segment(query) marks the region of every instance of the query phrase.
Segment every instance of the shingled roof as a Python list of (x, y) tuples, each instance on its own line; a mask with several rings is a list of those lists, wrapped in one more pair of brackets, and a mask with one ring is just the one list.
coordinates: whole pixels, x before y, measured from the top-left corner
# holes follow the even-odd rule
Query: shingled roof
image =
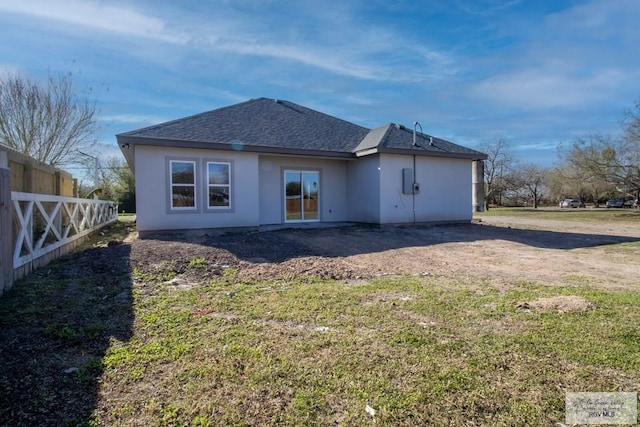
[(188, 117), (117, 135), (117, 140), (126, 157), (130, 160), (124, 148), (134, 144), (192, 148), (229, 149), (286, 154), (316, 155), (349, 158), (380, 152), (480, 159), (487, 158), (484, 154), (447, 141), (420, 133), (415, 135), (419, 144), (413, 145), (413, 131), (398, 125), (390, 124), (371, 130), (329, 115), (286, 101), (260, 98)]
[(409, 129), (402, 125), (390, 123), (384, 126), (371, 130), (355, 149), (354, 153), (359, 156), (366, 155), (373, 152), (380, 153), (410, 154), (423, 155), (437, 157), (469, 158), (473, 160), (487, 159), (485, 154), (448, 141), (419, 132), (416, 132), (414, 140), (413, 129)]

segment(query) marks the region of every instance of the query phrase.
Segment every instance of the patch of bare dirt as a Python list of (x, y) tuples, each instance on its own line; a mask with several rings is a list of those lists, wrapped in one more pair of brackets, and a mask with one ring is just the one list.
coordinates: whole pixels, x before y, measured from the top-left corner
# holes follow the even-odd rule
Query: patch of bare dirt
[[(179, 274), (193, 274), (188, 265), (195, 258), (204, 258), (207, 264), (197, 271), (200, 281), (219, 275), (228, 267), (237, 269), (237, 277), (242, 280), (266, 280), (314, 277), (338, 279), (351, 282), (385, 275), (408, 274), (457, 278), (490, 280), (500, 287), (523, 281), (552, 285), (584, 285), (640, 289), (640, 246), (634, 243), (640, 241), (640, 224), (629, 223), (611, 224), (523, 219), (512, 217), (486, 217), (480, 222), (456, 225), (381, 227), (358, 226), (335, 228), (303, 229), (285, 229), (276, 231), (170, 235), (131, 241), (131, 265), (146, 272), (170, 269)], [(619, 243), (631, 243), (623, 247), (610, 245)]]
[(596, 308), (596, 305), (586, 299), (578, 296), (553, 296), (555, 297), (543, 298), (527, 303), (528, 305), (537, 311), (544, 312), (555, 312), (559, 313), (574, 312), (584, 312), (592, 310)]
[(308, 257), (295, 258), (284, 261), (280, 263), (264, 262), (240, 264), (242, 268), (238, 273), (238, 278), (261, 279), (287, 278), (302, 277), (318, 277), (326, 279), (356, 279), (364, 277), (370, 277), (369, 272), (364, 269), (359, 268), (339, 259), (335, 259), (318, 256), (306, 256)]

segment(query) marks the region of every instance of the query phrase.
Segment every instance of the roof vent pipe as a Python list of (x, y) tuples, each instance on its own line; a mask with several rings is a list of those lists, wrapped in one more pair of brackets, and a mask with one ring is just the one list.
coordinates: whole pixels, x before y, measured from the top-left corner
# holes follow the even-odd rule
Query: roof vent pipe
[(416, 129), (418, 125), (420, 128), (420, 132), (423, 133), (422, 127), (418, 121), (416, 121), (414, 122), (413, 133), (413, 146), (417, 146), (416, 135)]

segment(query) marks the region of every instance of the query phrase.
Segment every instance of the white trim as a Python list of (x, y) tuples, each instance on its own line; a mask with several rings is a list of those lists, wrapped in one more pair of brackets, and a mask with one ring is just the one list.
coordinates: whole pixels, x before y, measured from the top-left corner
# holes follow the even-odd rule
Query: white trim
[[(320, 179), (320, 170), (314, 169), (289, 169), (285, 168), (282, 173), (283, 183), (283, 205), (284, 223), (305, 223), (320, 222), (320, 194), (321, 190)], [(295, 219), (291, 220), (287, 219), (287, 201), (286, 188), (287, 184), (286, 175), (288, 173), (299, 173), (302, 181), (302, 177), (304, 173), (316, 173), (318, 177), (317, 204), (317, 213), (318, 217), (315, 219)], [(301, 214), (304, 218), (304, 204), (302, 201), (301, 206)], [(301, 195), (302, 199), (300, 200), (304, 200), (302, 193)], [(301, 186), (301, 192), (302, 190), (302, 184)]]
[[(232, 176), (231, 178), (232, 170), (232, 165), (230, 161), (205, 160), (205, 181), (206, 179), (205, 191), (206, 209), (213, 211), (228, 211), (232, 210)], [(227, 165), (228, 171), (228, 184), (210, 184), (209, 169), (210, 164)], [(213, 206), (209, 204), (210, 200), (209, 195), (209, 191), (211, 187), (218, 188), (227, 188), (228, 198), (229, 196), (228, 205), (226, 206)]]
[[(197, 162), (193, 160), (169, 159), (169, 209), (172, 211), (198, 211), (197, 194)], [(189, 163), (193, 165), (193, 184), (187, 184), (181, 183), (173, 184), (173, 172), (172, 165), (175, 163)], [(174, 206), (174, 192), (173, 194), (174, 187), (193, 188), (193, 206)]]

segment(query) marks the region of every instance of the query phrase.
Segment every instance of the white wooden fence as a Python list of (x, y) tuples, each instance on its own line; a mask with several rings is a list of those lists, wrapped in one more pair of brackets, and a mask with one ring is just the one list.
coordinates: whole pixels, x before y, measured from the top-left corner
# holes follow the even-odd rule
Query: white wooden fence
[[(14, 279), (22, 277), (50, 260), (70, 251), (91, 232), (117, 220), (117, 204), (109, 201), (75, 198), (51, 195), (19, 192), (13, 191), (11, 195), (12, 209), (12, 218), (9, 230), (12, 236), (13, 248), (12, 256)], [(2, 230), (3, 234), (8, 230)]]
[(20, 267), (94, 230), (117, 220), (117, 205), (113, 202), (100, 200), (84, 199), (31, 193), (11, 192), (15, 218), (18, 224), (13, 256), (14, 269)]

